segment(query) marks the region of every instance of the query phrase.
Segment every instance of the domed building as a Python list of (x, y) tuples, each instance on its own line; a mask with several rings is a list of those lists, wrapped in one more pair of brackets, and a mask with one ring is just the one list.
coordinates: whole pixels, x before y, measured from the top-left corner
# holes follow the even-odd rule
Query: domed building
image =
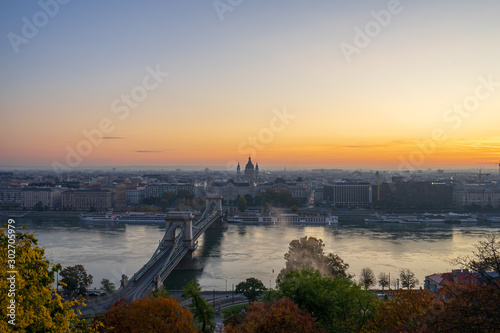
[[(251, 157), (249, 157), (248, 161), (245, 167), (244, 174), (244, 178), (251, 179), (257, 179), (259, 174), (259, 168), (257, 163), (255, 166), (255, 168), (251, 160)], [(240, 172), (241, 172), (239, 163), (238, 162), (237, 171), (237, 175), (239, 179), (240, 177)]]

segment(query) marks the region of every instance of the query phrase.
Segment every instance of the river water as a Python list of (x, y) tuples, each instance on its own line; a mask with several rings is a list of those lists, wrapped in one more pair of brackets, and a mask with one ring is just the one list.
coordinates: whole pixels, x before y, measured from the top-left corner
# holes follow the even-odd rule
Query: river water
[[(249, 277), (254, 277), (263, 281), (266, 286), (274, 287), (277, 274), (284, 266), (284, 254), (288, 251), (289, 242), (304, 236), (313, 236), (324, 240), (326, 253), (334, 252), (350, 265), (349, 272), (358, 276), (362, 268), (371, 267), (377, 276), (380, 272), (391, 273), (391, 278), (397, 277), (400, 268), (410, 268), (422, 283), (426, 275), (449, 271), (454, 267), (450, 262), (454, 257), (470, 254), (478, 242), (485, 239), (486, 234), (500, 232), (500, 226), (479, 225), (417, 224), (365, 224), (360, 220), (341, 220), (338, 226), (269, 226), (229, 224), (227, 229), (209, 229), (201, 236), (195, 255), (202, 257), (205, 264), (203, 270), (191, 271), (175, 271), (167, 278), (166, 285), (168, 289), (178, 289), (193, 278), (198, 279), (204, 290), (231, 290), (232, 286)], [(106, 278), (118, 285), (122, 274), (130, 277), (149, 260), (164, 232), (164, 227), (154, 225), (94, 226), (81, 222), (76, 218), (34, 217), (16, 219), (16, 226), (25, 225), (27, 231), (35, 234), (39, 245), (46, 249), (46, 257), (54, 263), (61, 263), (63, 267), (79, 264), (84, 265), (88, 273), (93, 275), (93, 287), (99, 287), (101, 279)], [(5, 223), (6, 219), (2, 218), (1, 223)]]

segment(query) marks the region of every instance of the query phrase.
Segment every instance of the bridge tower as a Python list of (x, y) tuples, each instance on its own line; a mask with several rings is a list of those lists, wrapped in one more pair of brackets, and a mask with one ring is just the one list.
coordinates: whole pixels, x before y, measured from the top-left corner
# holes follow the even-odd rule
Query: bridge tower
[(167, 213), (165, 218), (166, 222), (166, 226), (167, 232), (166, 232), (162, 241), (163, 247), (167, 247), (174, 246), (176, 237), (179, 231), (183, 231), (183, 244), (191, 250), (194, 250), (193, 231), (192, 227), (193, 221), (193, 214), (190, 212), (177, 211), (168, 213)]
[(217, 194), (207, 194), (206, 199), (206, 207), (207, 211), (211, 211), (211, 207), (215, 206), (215, 210), (219, 212), (222, 212), (222, 196)]

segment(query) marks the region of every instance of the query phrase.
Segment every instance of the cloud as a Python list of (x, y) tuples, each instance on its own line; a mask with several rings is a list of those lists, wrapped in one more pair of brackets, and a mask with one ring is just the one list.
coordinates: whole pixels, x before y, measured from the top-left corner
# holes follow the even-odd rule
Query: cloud
[(138, 153), (160, 153), (163, 151), (156, 151), (140, 150), (135, 151)]
[(100, 137), (103, 139), (125, 139), (125, 137)]

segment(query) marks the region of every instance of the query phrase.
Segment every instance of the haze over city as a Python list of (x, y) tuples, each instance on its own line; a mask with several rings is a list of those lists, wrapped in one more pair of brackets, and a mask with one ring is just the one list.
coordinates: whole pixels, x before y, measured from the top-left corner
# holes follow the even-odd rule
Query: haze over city
[(499, 39), (498, 2), (440, 1), (341, 1), (298, 0), (294, 1), (235, 1), (232, 5), (215, 1), (166, 2), (150, 1), (124, 4), (118, 1), (57, 2), (57, 7), (44, 7), (36, 2), (3, 1), (0, 5), (0, 27), (2, 35), (0, 96), (2, 109), (0, 163), (2, 168), (76, 168), (114, 166), (177, 166), (233, 168), (236, 162), (245, 162), (249, 155), (258, 160), (263, 168), (407, 168), (494, 168), (487, 163), (498, 163), (500, 107)]

